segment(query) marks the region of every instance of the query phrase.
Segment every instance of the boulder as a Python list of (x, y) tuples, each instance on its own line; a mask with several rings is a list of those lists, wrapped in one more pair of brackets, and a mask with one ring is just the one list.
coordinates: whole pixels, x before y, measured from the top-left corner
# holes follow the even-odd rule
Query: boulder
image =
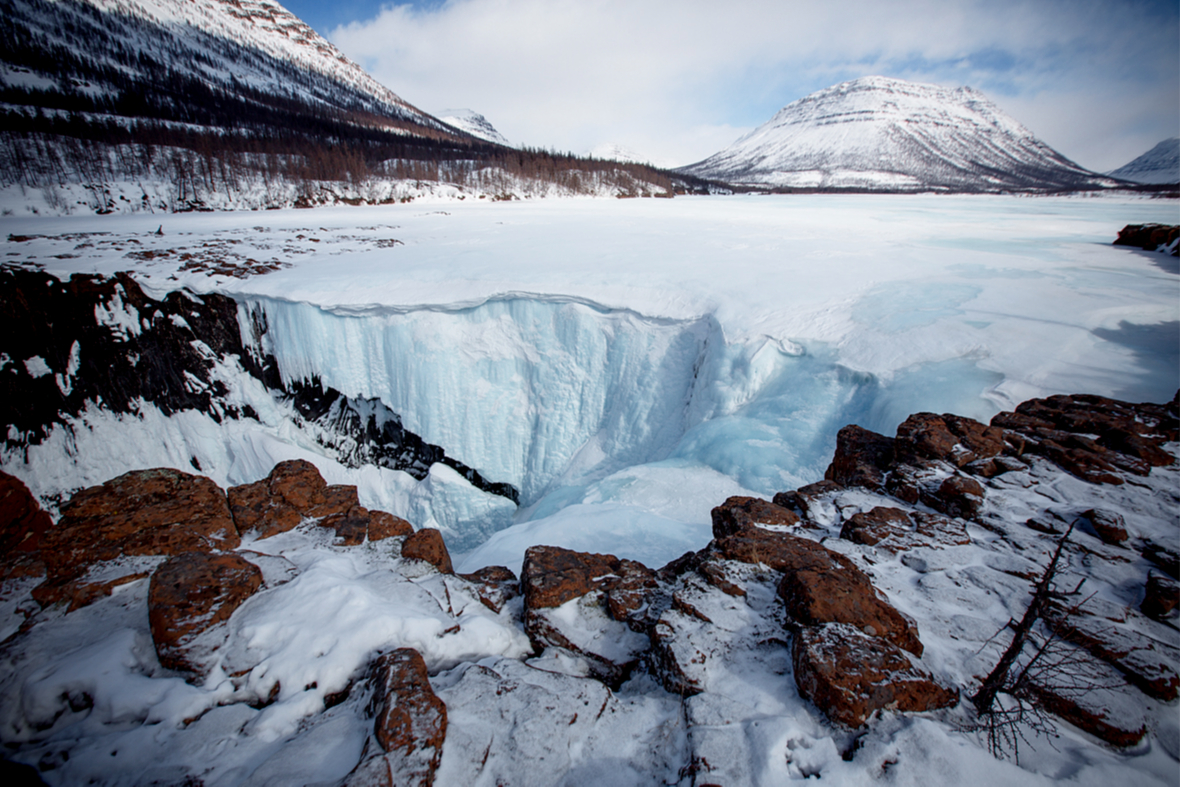
[(234, 611), (262, 585), (262, 572), (258, 567), (236, 554), (212, 554), (204, 552), (188, 552), (171, 558), (161, 565), (151, 577), (148, 595), (149, 626), (159, 661), (167, 669), (196, 674), (203, 673), (205, 657), (220, 643), (202, 642), (202, 635), (228, 620)]
[(944, 480), (933, 494), (923, 495), (922, 500), (936, 510), (951, 516), (972, 519), (977, 517), (984, 500), (984, 488), (979, 482), (968, 476), (952, 475)]
[(1075, 611), (1055, 600), (1048, 604), (1043, 617), (1058, 636), (1085, 649), (1120, 672), (1128, 682), (1150, 697), (1167, 702), (1175, 701), (1180, 695), (1180, 676), (1177, 671), (1180, 660), (1180, 648), (1176, 643), (1175, 630), (1166, 624), (1156, 622), (1127, 608), (1112, 610), (1103, 609), (1095, 600)]
[(895, 539), (908, 534), (914, 529), (912, 520), (906, 512), (897, 508), (878, 506), (869, 511), (855, 514), (844, 523), (840, 533), (841, 538), (860, 544), (872, 546), (891, 538)]
[(816, 626), (829, 623), (847, 624), (868, 636), (882, 638), (918, 656), (922, 655), (923, 649), (915, 624), (878, 596), (876, 589), (862, 572), (845, 570), (833, 571), (803, 569), (785, 573), (779, 587), (778, 593), (791, 617), (805, 626)]
[(870, 490), (878, 490), (883, 486), (884, 472), (894, 461), (894, 440), (890, 438), (855, 425), (847, 425), (837, 433), (837, 445), (834, 457), (825, 474), (825, 479), (845, 487), (863, 487)]
[(1144, 598), (1140, 606), (1141, 611), (1150, 618), (1160, 620), (1170, 614), (1180, 603), (1180, 585), (1174, 579), (1158, 574), (1153, 573), (1146, 582)]
[(253, 483), (232, 487), (228, 491), (229, 506), (240, 533), (255, 532), (259, 538), (265, 538), (294, 528), (304, 520), (348, 515), (349, 511), (359, 505), (355, 486), (328, 486), (316, 467), (306, 460), (289, 460), (277, 464), (266, 478)]
[[(1147, 733), (1144, 703), (1136, 690), (1126, 684), (1116, 670), (1076, 648), (1062, 655), (1071, 668), (1065, 671), (1050, 669), (1034, 671), (1026, 675), (1018, 689), (1018, 695), (1114, 747), (1129, 747), (1137, 745)], [(1072, 647), (1058, 643), (1057, 648)]]
[(488, 608), (498, 614), (509, 600), (519, 595), (520, 591), (519, 581), (514, 573), (506, 567), (500, 566), (489, 566), (472, 573), (459, 575), (463, 579), (476, 584), (476, 591), (481, 602)]
[(411, 535), (414, 531), (411, 523), (405, 520), (383, 511), (370, 511), (367, 529), (368, 540), (372, 542), (395, 537), (402, 537)]
[(394, 787), (427, 787), (432, 784), (440, 761), (447, 728), (447, 707), (433, 692), (424, 660), (415, 649), (402, 648), (380, 656), (373, 665), (371, 678), (374, 692), (370, 710), (375, 715), (374, 736), (383, 752), (361, 764), (345, 782), (356, 787), (379, 785)]
[(876, 711), (921, 712), (954, 705), (958, 702), (958, 691), (938, 684), (910, 655), (887, 640), (865, 634), (852, 626), (834, 623), (818, 627), (806, 627), (795, 636), (792, 648), (792, 659), (796, 681), (801, 695), (818, 707), (834, 722), (850, 727), (861, 727)]
[(1128, 537), (1125, 522), (1122, 516), (1116, 512), (1100, 509), (1089, 509), (1080, 516), (1088, 520), (1094, 531), (1103, 542), (1110, 545), (1120, 545), (1126, 541)]
[(424, 528), (408, 536), (403, 543), (401, 549), (402, 558), (421, 560), (431, 564), (442, 573), (450, 574), (454, 571), (449, 553), (440, 531), (432, 528)]
[(897, 508), (878, 506), (869, 511), (855, 514), (847, 520), (841, 530), (840, 537), (853, 542), (873, 546), (894, 553), (906, 551), (917, 547), (940, 548), (971, 543), (964, 524), (959, 520), (924, 512), (909, 513)]
[[(102, 485), (82, 490), (63, 508), (61, 520), (43, 536), (41, 554), (47, 567), (47, 580), (33, 594), (43, 606), (70, 599), (72, 609), (110, 592), (110, 587), (96, 591), (84, 588), (82, 579), (92, 565), (124, 557), (147, 556), (171, 556), (193, 551), (226, 550), (235, 548), (241, 542), (227, 506), (225, 494), (210, 479), (169, 469), (131, 471)], [(119, 583), (142, 577), (142, 573), (129, 569), (125, 577), (108, 580), (103, 584)]]
[(759, 498), (734, 496), (729, 498), (721, 505), (714, 508), (711, 513), (712, 521), (712, 530), (714, 538), (721, 538), (758, 525), (785, 528), (798, 525), (801, 519), (791, 510)]
[(915, 625), (878, 595), (869, 578), (847, 558), (810, 539), (755, 528), (715, 541), (714, 548), (720, 557), (742, 563), (761, 564), (783, 573), (778, 592), (791, 616), (803, 625), (816, 625), (829, 622), (843, 622), (892, 640), (900, 646), (920, 655), (922, 648)]
[(644, 592), (658, 587), (655, 572), (637, 562), (608, 555), (577, 552), (558, 547), (534, 546), (526, 551), (522, 572), (521, 585), (527, 611), (558, 607), (573, 599), (598, 591), (606, 595), (613, 618), (622, 622), (634, 616), (642, 608)]

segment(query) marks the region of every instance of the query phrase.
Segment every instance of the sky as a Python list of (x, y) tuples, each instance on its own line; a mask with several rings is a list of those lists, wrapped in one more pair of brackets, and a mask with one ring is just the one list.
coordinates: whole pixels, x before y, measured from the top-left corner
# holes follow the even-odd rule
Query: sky
[(1180, 135), (1180, 5), (1174, 0), (1131, 2), (1112, 0), (987, 0), (981, 3), (946, 0), (832, 0), (822, 3), (761, 0), (421, 0), (409, 2), (287, 0), (284, 4), (406, 101), (434, 115), (458, 107), (480, 112), (513, 143), (582, 154), (605, 142), (621, 145), (665, 166), (690, 164), (721, 150), (792, 101), (843, 81), (874, 74), (953, 87), (974, 86), (1052, 147), (1086, 168), (1105, 172), (1127, 163), (1165, 138)]

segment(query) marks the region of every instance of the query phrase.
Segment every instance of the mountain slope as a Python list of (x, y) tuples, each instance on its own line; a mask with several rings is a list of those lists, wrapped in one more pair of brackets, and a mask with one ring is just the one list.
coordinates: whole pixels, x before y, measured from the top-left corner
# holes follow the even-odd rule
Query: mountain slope
[(293, 15), (271, 0), (205, 0), (201, 2), (122, 0), (61, 0), (6, 0), (0, 31), (0, 78), (4, 102), (25, 107), (221, 127), (278, 127), (289, 131), (307, 127), (294, 119), (321, 124), (326, 121), (392, 129), (415, 136), (434, 137), (454, 136), (443, 124), (409, 104), (376, 81)]
[(1173, 137), (1159, 143), (1150, 150), (1127, 164), (1106, 174), (1113, 177), (1140, 183), (1153, 184), (1171, 184), (1180, 183), (1180, 137)]
[(951, 89), (881, 77), (867, 77), (826, 88), (787, 105), (766, 123), (715, 155), (677, 171), (736, 184), (789, 188), (844, 188), (894, 191), (937, 190), (959, 191), (1066, 190), (1107, 187), (1114, 184), (1066, 159), (972, 88)]

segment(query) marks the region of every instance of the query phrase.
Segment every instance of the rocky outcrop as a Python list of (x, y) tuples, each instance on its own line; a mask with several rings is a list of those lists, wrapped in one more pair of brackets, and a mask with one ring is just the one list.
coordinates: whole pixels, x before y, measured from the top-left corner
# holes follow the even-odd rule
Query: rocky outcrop
[(316, 467), (306, 460), (289, 460), (277, 464), (266, 478), (259, 481), (229, 488), (227, 495), (234, 520), (240, 532), (266, 538), (292, 529), (305, 521), (314, 520), (319, 526), (336, 531), (338, 546), (355, 546), (366, 541), (408, 535), (414, 531), (411, 524), (388, 513), (371, 511), (359, 505), (356, 487), (351, 485), (328, 485)]
[(328, 486), (315, 466), (305, 460), (289, 460), (277, 464), (266, 478), (256, 482), (229, 488), (227, 495), (234, 519), (242, 533), (254, 533), (262, 539), (291, 529), (302, 523), (304, 519), (344, 515), (359, 504), (355, 486)]
[(1175, 243), (1180, 236), (1180, 226), (1157, 224), (1130, 224), (1119, 230), (1118, 235), (1112, 245), (1132, 246), (1148, 251), (1168, 252), (1174, 256), (1180, 256), (1180, 244)]
[(150, 630), (160, 664), (168, 669), (201, 675), (210, 652), (218, 647), (219, 642), (201, 641), (211, 630), (226, 622), (235, 610), (262, 585), (262, 572), (258, 567), (236, 554), (212, 554), (204, 552), (189, 552), (170, 558), (151, 575), (148, 596), (148, 610)]
[(39, 554), (47, 567), (47, 580), (33, 592), (42, 607), (65, 601), (74, 609), (110, 592), (114, 586), (147, 576), (143, 567), (130, 562), (121, 569), (112, 567), (120, 577), (88, 581), (87, 575), (95, 566), (125, 558), (171, 556), (189, 552), (233, 549), (241, 542), (223, 491), (207, 478), (168, 469), (133, 471), (99, 486), (80, 491), (63, 507), (60, 522), (46, 531)]
[(647, 615), (653, 591), (659, 587), (655, 572), (639, 563), (609, 555), (582, 553), (557, 547), (537, 546), (527, 549), (522, 570), (521, 587), (524, 598), (524, 627), (535, 649), (541, 651), (548, 647), (557, 647), (586, 660), (589, 670), (611, 684), (617, 684), (629, 674), (647, 648)]
[(800, 693), (836, 722), (851, 727), (863, 726), (877, 711), (923, 712), (956, 704), (959, 698), (957, 690), (940, 685), (904, 651), (883, 638), (867, 635), (854, 627), (838, 623), (806, 628), (795, 637), (792, 649), (792, 663)]

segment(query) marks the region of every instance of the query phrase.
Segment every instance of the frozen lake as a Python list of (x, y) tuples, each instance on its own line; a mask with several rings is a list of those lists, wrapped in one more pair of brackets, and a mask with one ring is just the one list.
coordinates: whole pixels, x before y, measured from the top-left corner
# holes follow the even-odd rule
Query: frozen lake
[[(888, 434), (912, 411), (956, 412), (983, 420), (1030, 397), (1083, 391), (1137, 401), (1170, 400), (1180, 385), (1180, 279), (1175, 258), (1109, 245), (1125, 223), (1180, 223), (1180, 205), (1163, 199), (864, 196), (684, 197), (671, 200), (576, 200), (502, 204), (475, 201), (252, 213), (0, 219), (4, 233), (47, 236), (8, 247), (8, 261), (31, 261), (57, 274), (130, 270), (157, 293), (180, 286), (232, 295), (271, 325), (268, 344), (288, 380), (317, 378), (351, 396), (380, 397), (418, 434), (484, 474), (522, 489), (520, 511), (440, 472), (420, 483), (392, 471), (351, 471), (268, 428), (215, 432), (187, 427), (172, 434), (224, 484), (255, 480), (276, 460), (301, 455), (316, 461), (331, 481), (358, 483), (367, 503), (443, 529), (466, 556), (463, 569), (496, 562), (516, 566), (526, 545), (540, 542), (613, 553), (657, 564), (708, 541), (708, 510), (732, 493), (765, 495), (819, 479), (830, 458), (837, 428), (851, 421)], [(176, 451), (141, 446), (129, 453), (107, 451), (74, 474), (55, 471), (55, 483), (94, 482), (138, 466), (175, 463)], [(278, 271), (242, 279), (208, 273), (182, 258), (209, 249), (227, 260), (273, 262)], [(501, 531), (486, 543), (470, 529), (477, 518)], [(52, 440), (38, 467), (55, 465)]]

